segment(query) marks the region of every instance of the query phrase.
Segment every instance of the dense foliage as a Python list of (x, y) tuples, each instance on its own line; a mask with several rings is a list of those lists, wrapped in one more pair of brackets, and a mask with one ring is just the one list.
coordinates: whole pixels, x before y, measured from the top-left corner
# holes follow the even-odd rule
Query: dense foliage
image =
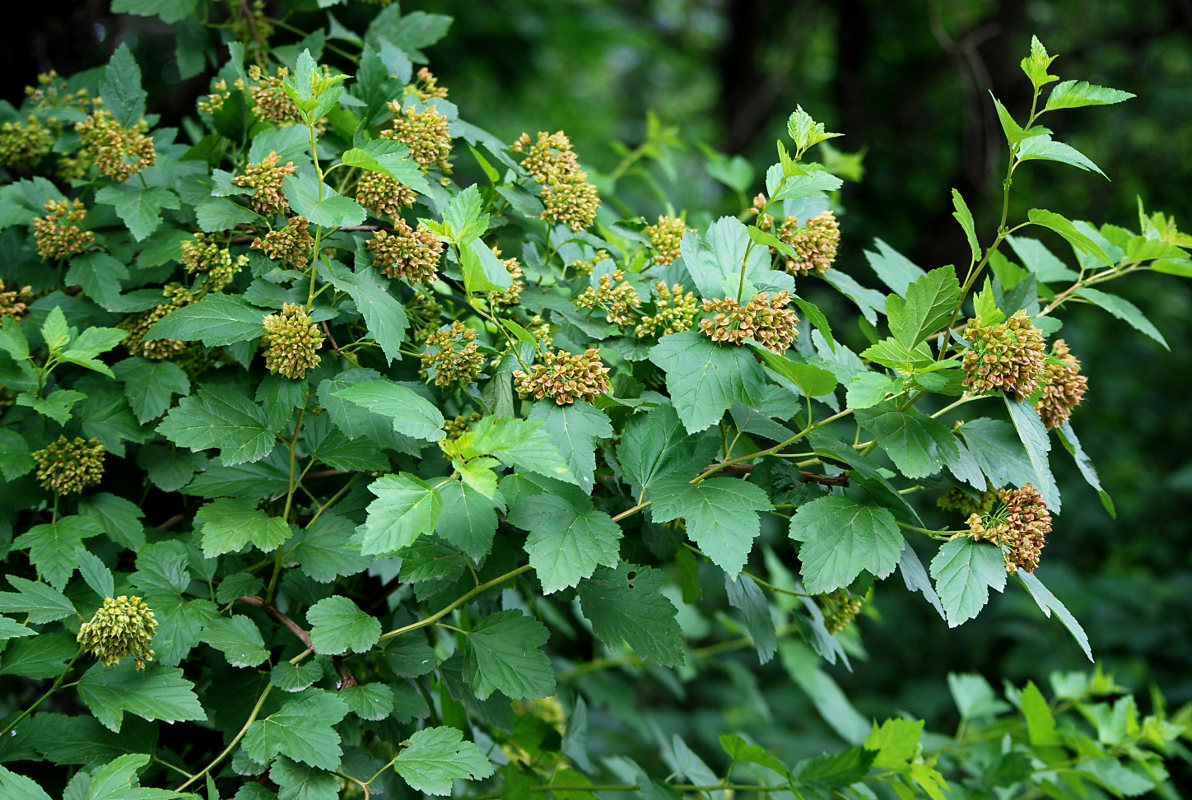
[[(1049, 538), (1066, 535), (1052, 460), (1067, 452), (1112, 516), (1114, 507), (1072, 426), (1090, 382), (1060, 331), (1069, 305), (1095, 306), (1166, 346), (1140, 309), (1104, 286), (1140, 270), (1191, 276), (1190, 238), (1165, 214), (1140, 211), (1135, 229), (1076, 221), (1040, 207), (1010, 218), (1013, 179), (1049, 160), (1099, 177), (1099, 167), (1040, 124), (1069, 109), (1121, 103), (1130, 93), (1051, 75), (1052, 57), (1036, 39), (1021, 65), (1033, 94), (1025, 112), (992, 101), (1008, 146), (999, 226), (980, 232), (960, 191), (949, 198), (967, 247), (952, 265), (925, 271), (878, 239), (865, 258), (886, 291), (870, 289), (836, 263), (845, 178), (858, 177), (858, 158), (831, 147), (832, 134), (798, 107), (759, 186), (740, 163), (710, 152), (707, 172), (753, 205), (696, 229), (681, 211), (646, 220), (612, 193), (617, 180), (679, 139), (656, 119), (614, 173), (591, 180), (564, 132), (526, 133), (509, 143), (464, 118), (423, 62), (451, 20), (388, 5), (356, 32), (325, 13), (313, 34), (270, 46), (289, 19), (258, 6), (116, 0), (112, 8), (177, 24), (179, 62), (197, 74), (212, 59), (219, 71), (179, 130), (149, 114), (140, 68), (126, 45), (99, 72), (45, 77), (19, 107), (1, 107), (0, 160), (12, 179), (1, 191), (0, 458), (8, 590), (0, 594), (0, 678), (6, 686), (0, 788), (14, 798), (318, 798), (429, 794), (584, 797), (598, 791), (674, 796), (882, 794), (975, 797), (1032, 791), (1062, 797), (1166, 791), (1165, 757), (1180, 752), (1186, 714), (1146, 714), (1102, 672), (1052, 674), (1047, 697), (1034, 683), (1000, 692), (973, 673), (949, 678), (961, 726), (947, 738), (889, 710), (876, 722), (855, 711), (824, 668), (864, 654), (854, 619), (903, 587), (922, 596), (922, 612), (957, 626), (979, 615), (993, 591), (1022, 591), (1093, 657), (1081, 624), (1035, 574)], [(846, 745), (826, 754), (781, 732), (810, 702)], [(797, 699), (786, 709), (761, 700), (752, 670), (780, 668)], [(833, 292), (830, 316), (803, 296), (804, 285)], [(852, 350), (838, 334), (855, 320), (866, 345)], [(676, 719), (666, 708), (675, 702), (707, 706)]]

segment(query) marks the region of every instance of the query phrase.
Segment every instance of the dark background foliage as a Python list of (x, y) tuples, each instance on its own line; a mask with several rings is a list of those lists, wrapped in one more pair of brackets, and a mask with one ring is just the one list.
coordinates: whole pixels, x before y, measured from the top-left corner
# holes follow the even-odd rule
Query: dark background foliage
[[(1059, 54), (1054, 71), (1137, 93), (1128, 104), (1063, 116), (1056, 134), (1087, 154), (1114, 182), (1056, 165), (1038, 165), (1017, 179), (1011, 219), (1036, 205), (1097, 223), (1136, 224), (1138, 197), (1149, 211), (1166, 210), (1192, 229), (1187, 198), (1192, 174), (1192, 1), (1022, 0), (780, 2), (776, 0), (496, 0), (405, 3), (406, 7), (456, 16), (450, 36), (432, 50), (433, 67), (457, 104), (508, 142), (524, 131), (565, 129), (593, 173), (608, 173), (622, 156), (610, 143), (638, 144), (650, 110), (688, 142), (661, 179), (678, 205), (715, 214), (739, 212), (739, 199), (707, 177), (696, 139), (761, 167), (775, 158), (769, 148), (797, 103), (846, 136), (839, 147), (865, 153), (863, 179), (843, 188), (841, 268), (865, 282), (871, 277), (862, 252), (878, 236), (926, 269), (955, 261), (967, 248), (950, 215), (949, 186), (968, 198), (986, 239), (995, 223), (1004, 153), (989, 91), (1015, 110), (1029, 102), (1029, 85), (1017, 67), (1033, 33)], [(1115, 522), (1061, 456), (1054, 461), (1068, 500), (1049, 540), (1042, 575), (1087, 627), (1098, 659), (1134, 689), (1157, 683), (1175, 706), (1192, 700), (1192, 458), (1192, 421), (1182, 403), (1192, 385), (1192, 287), (1165, 275), (1143, 274), (1119, 288), (1144, 309), (1172, 344), (1171, 354), (1093, 308), (1071, 314), (1072, 344), (1095, 382), (1073, 421), (1118, 507)], [(1037, 610), (1021, 591), (997, 599), (978, 620), (952, 632), (919, 601), (887, 591), (861, 629), (868, 654), (836, 677), (864, 714), (902, 708), (927, 716), (950, 713), (942, 679), (947, 671), (979, 671), (994, 680), (1043, 680), (1051, 669), (1083, 669), (1083, 658), (1058, 625), (1039, 625)], [(15, 102), (41, 70), (69, 74), (104, 63), (118, 42), (127, 41), (141, 60), (153, 104), (172, 123), (193, 112), (195, 96), (206, 89), (209, 73), (184, 82), (158, 27), (136, 18), (110, 16), (107, 0), (40, 2), (33, 25), (0, 28), (4, 96)], [(706, 688), (708, 706), (738, 703), (743, 722), (779, 722), (772, 736), (806, 735), (806, 704), (776, 664), (757, 672), (754, 654), (742, 651), (740, 671), (726, 670), (724, 684)], [(628, 178), (620, 188), (648, 219), (663, 211), (645, 184)], [(375, 8), (355, 2), (336, 14), (369, 16)]]

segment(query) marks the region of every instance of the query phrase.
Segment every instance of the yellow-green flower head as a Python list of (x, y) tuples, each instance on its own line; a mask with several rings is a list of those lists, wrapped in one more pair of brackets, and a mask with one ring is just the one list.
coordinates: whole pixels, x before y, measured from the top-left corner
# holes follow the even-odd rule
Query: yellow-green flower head
[(325, 339), (305, 309), (300, 305), (286, 302), (279, 313), (267, 315), (263, 321), (265, 332), (261, 342), (266, 346), (265, 358), (267, 369), (272, 373), (295, 379), (303, 378), (307, 371), (317, 366), (322, 361), (317, 352)]
[(456, 440), (465, 433), (472, 423), (479, 421), (483, 415), (474, 412), (468, 415), (459, 415), (451, 419), (446, 420), (444, 426), (447, 441), (452, 441)]
[(247, 265), (249, 259), (244, 255), (234, 258), (228, 248), (222, 247), (207, 234), (199, 232), (194, 234), (192, 239), (183, 242), (181, 246), (183, 266), (189, 275), (203, 275), (202, 289), (208, 292), (218, 292), (227, 287), (243, 267)]
[(253, 105), (252, 112), (258, 119), (276, 124), (281, 127), (302, 122), (301, 114), (283, 87), (283, 80), (290, 74), (287, 67), (278, 67), (276, 73), (272, 75), (265, 72), (259, 65), (253, 64), (248, 67), (248, 76), (251, 82), (246, 88)]
[[(489, 292), (489, 299), (492, 304), (498, 306), (513, 306), (518, 304), (524, 287), (523, 272), (519, 260), (515, 257), (501, 260), (503, 265), (512, 278), (512, 282), (509, 288), (501, 290), (493, 290)], [(500, 256), (500, 248), (494, 248), (494, 255)]]
[(997, 491), (989, 490), (972, 495), (956, 487), (952, 487), (942, 496), (938, 499), (937, 504), (941, 509), (955, 511), (966, 517), (975, 514), (983, 515), (990, 513), (998, 499)]
[(85, 120), (75, 126), (88, 157), (95, 165), (100, 173), (119, 183), (155, 164), (156, 155), (153, 140), (148, 134), (148, 124), (142, 119), (129, 129), (119, 124), (108, 110), (99, 107)]
[(33, 219), (32, 224), (39, 255), (44, 261), (55, 261), (82, 252), (94, 239), (94, 232), (83, 230), (78, 224), (86, 217), (87, 209), (79, 199), (71, 201), (63, 200), (50, 200), (42, 207), (50, 213), (46, 216)]
[(817, 595), (815, 599), (823, 615), (825, 626), (830, 634), (836, 634), (848, 627), (863, 608), (864, 597), (850, 595), (846, 589), (838, 589), (829, 593)]
[(625, 280), (625, 271), (619, 269), (601, 275), (598, 281), (598, 287), (589, 287), (574, 299), (573, 304), (579, 309), (593, 310), (599, 307), (606, 312), (606, 320), (623, 328), (634, 326), (638, 320), (636, 311), (641, 305), (641, 300), (633, 286)]
[(298, 169), (292, 161), (282, 165), (278, 154), (272, 151), (257, 164), (248, 164), (245, 169), (245, 175), (233, 177), (233, 183), (238, 186), (251, 188), (255, 190), (251, 203), (254, 210), (263, 215), (270, 216), (289, 212), (290, 206), (282, 191), (283, 180)]
[(650, 240), (651, 248), (654, 252), (654, 263), (662, 265), (668, 265), (681, 255), (681, 240), (685, 233), (690, 230), (682, 218), (659, 216), (657, 224), (645, 227), (644, 232)]
[(990, 541), (1002, 548), (1008, 572), (1013, 573), (1020, 568), (1032, 573), (1037, 567), (1046, 536), (1051, 530), (1051, 517), (1046, 505), (1033, 485), (1029, 483), (1017, 489), (998, 489), (997, 495), (1002, 504), (996, 511), (982, 515), (974, 513), (967, 520), (971, 537), (978, 540), (983, 539)]
[(771, 296), (765, 293), (757, 293), (745, 307), (740, 307), (735, 299), (727, 298), (703, 301), (703, 310), (714, 314), (713, 318), (701, 320), (700, 330), (714, 341), (740, 345), (746, 338), (752, 338), (773, 351), (783, 353), (791, 346), (797, 334), (797, 317), (794, 312), (786, 307), (790, 303), (789, 291), (780, 291)]
[(120, 322), (117, 327), (129, 331), (129, 335), (122, 343), (129, 353), (153, 360), (159, 360), (171, 357), (190, 347), (187, 342), (174, 339), (157, 339), (145, 341), (144, 337), (157, 322), (173, 311), (194, 302), (197, 298), (184, 286), (176, 281), (163, 286), (162, 291), (165, 301), (152, 309), (130, 315)]
[(45, 156), (50, 152), (55, 138), (52, 132), (47, 128), (34, 116), (29, 116), (27, 123), (7, 122), (0, 125), (0, 166), (24, 170), (30, 170)]
[(153, 611), (147, 606), (141, 597), (121, 595), (115, 598), (106, 598), (91, 620), (82, 625), (76, 638), (83, 648), (94, 656), (105, 666), (113, 666), (125, 658), (134, 658), (138, 670), (143, 669), (146, 661), (154, 660), (155, 654), (151, 644), (158, 625)]
[(824, 273), (831, 267), (836, 257), (840, 239), (839, 225), (833, 213), (829, 210), (809, 219), (801, 226), (797, 217), (787, 217), (777, 235), (780, 240), (792, 247), (798, 257), (784, 259), (784, 267), (787, 272), (794, 274)]
[(413, 229), (404, 220), (396, 219), (393, 234), (383, 231), (377, 231), (367, 244), (367, 248), (373, 252), (373, 264), (388, 278), (404, 278), (412, 284), (433, 283), (437, 277), (437, 269), (444, 247), (443, 242), (422, 223), (418, 223), (417, 229)]
[(356, 202), (376, 216), (397, 220), (403, 208), (412, 206), (417, 198), (417, 192), (382, 172), (365, 171), (357, 183)]
[(403, 107), (398, 99), (387, 104), (394, 117), (391, 130), (382, 131), (381, 136), (405, 144), (409, 149), (412, 158), (425, 173), (436, 167), (445, 175), (451, 174), (452, 168), (449, 158), (452, 145), (448, 121), (435, 106), (428, 106), (420, 112), (411, 107)]
[(1033, 323), (1025, 311), (1019, 311), (998, 325), (981, 325), (978, 320), (970, 319), (966, 324), (962, 334), (972, 347), (964, 353), (963, 366), (965, 373), (964, 385), (976, 394), (986, 394), (997, 390), (1019, 398), (1028, 397), (1036, 390), (1044, 370), (1044, 338), (1042, 333)]
[(583, 355), (572, 354), (562, 350), (546, 354), (544, 358), (545, 364), (535, 364), (530, 374), (520, 369), (513, 372), (515, 387), (520, 397), (540, 399), (550, 397), (560, 406), (574, 403), (576, 399), (582, 398), (590, 403), (595, 401), (597, 395), (608, 393), (609, 385), (607, 377), (609, 369), (602, 364), (598, 349), (588, 348)]
[(1049, 362), (1045, 365), (1042, 380), (1042, 392), (1035, 405), (1048, 430), (1059, 427), (1069, 419), (1072, 411), (1081, 401), (1087, 388), (1087, 377), (1080, 374), (1080, 362), (1071, 352), (1063, 339), (1058, 339), (1053, 344), (1051, 355), (1060, 363)]
[(655, 286), (656, 298), (654, 302), (655, 311), (654, 315), (643, 315), (641, 321), (635, 328), (635, 332), (638, 337), (657, 336), (661, 337), (673, 333), (692, 329), (695, 318), (699, 310), (699, 304), (693, 292), (684, 293), (684, 288), (680, 283), (669, 286), (663, 281), (658, 281)]
[(432, 380), (438, 387), (445, 388), (456, 382), (463, 385), (475, 382), (483, 372), (484, 356), (479, 351), (478, 332), (458, 321), (454, 321), (448, 326), (443, 326), (428, 336), (425, 341), (426, 349), (421, 356), (421, 371), (427, 380)]
[(269, 258), (281, 261), (294, 268), (301, 269), (307, 265), (312, 254), (314, 245), (314, 238), (309, 232), (309, 221), (300, 215), (289, 218), (285, 227), (268, 232), (263, 239), (256, 237), (250, 245), (252, 249), (263, 250)]
[(528, 134), (524, 133), (511, 146), (512, 151), (525, 155), (521, 164), (542, 188), (542, 198), (545, 208), (540, 217), (546, 221), (563, 223), (577, 232), (591, 225), (594, 220), (600, 202), (595, 186), (587, 182), (587, 174), (581, 169), (569, 139), (561, 130), (553, 134), (539, 132), (536, 142), (532, 143)]
[(62, 495), (81, 492), (86, 488), (99, 484), (104, 472), (103, 461), (106, 450), (96, 437), (86, 440), (80, 437), (69, 440), (63, 435), (39, 451), (32, 452), (32, 456), (37, 464), (36, 478), (46, 490)]

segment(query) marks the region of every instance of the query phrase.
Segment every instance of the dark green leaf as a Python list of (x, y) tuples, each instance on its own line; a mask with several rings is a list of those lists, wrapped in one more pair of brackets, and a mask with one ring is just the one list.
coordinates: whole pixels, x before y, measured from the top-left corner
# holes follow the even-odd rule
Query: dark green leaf
[(658, 480), (649, 492), (654, 520), (663, 523), (684, 517), (688, 534), (708, 557), (731, 576), (737, 576), (747, 560), (754, 540), (760, 533), (760, 520), (758, 513), (770, 510), (772, 506), (764, 490), (751, 482), (730, 478), (711, 478), (694, 485), (682, 476), (672, 476)]
[(1016, 574), (1036, 603), (1046, 616), (1050, 617), (1053, 612), (1077, 642), (1088, 659), (1094, 661), (1088, 637), (1079, 622), (1059, 599), (1033, 574), (1020, 570)]
[(976, 616), (988, 601), (990, 587), (1000, 592), (1004, 590), (1006, 579), (1005, 562), (1000, 549), (995, 546), (979, 543), (969, 538), (958, 538), (944, 544), (931, 562), (931, 574), (935, 580), (938, 593), (947, 615), (949, 627), (955, 627)]
[(211, 448), (219, 448), (221, 462), (226, 465), (233, 465), (261, 460), (272, 451), (276, 443), (274, 434), (267, 426), (264, 412), (244, 395), (230, 387), (205, 386), (195, 395), (181, 399), (178, 406), (171, 410), (157, 427), (157, 431), (176, 444), (196, 451)]
[(725, 581), (726, 593), (730, 604), (741, 612), (761, 663), (765, 664), (771, 659), (777, 650), (777, 635), (767, 598), (754, 580), (743, 576), (731, 577), (726, 574)]
[(579, 589), (581, 609), (599, 639), (612, 647), (625, 642), (644, 659), (665, 666), (676, 666), (684, 662), (682, 633), (675, 618), (678, 610), (660, 591), (663, 583), (663, 574), (648, 567), (622, 563), (615, 569), (601, 569), (591, 578), (581, 582)]
[(131, 408), (142, 424), (161, 416), (169, 407), (174, 395), (188, 395), (190, 390), (190, 382), (185, 372), (176, 364), (168, 360), (152, 361), (137, 356), (119, 362), (112, 367), (116, 376), (124, 385), (125, 394)]
[(914, 410), (899, 411), (891, 406), (877, 406), (858, 411), (856, 415), (859, 425), (873, 434), (879, 445), (884, 449), (901, 472), (911, 478), (919, 478), (934, 474), (940, 469), (944, 462), (957, 454), (956, 439), (945, 424)]
[(347, 197), (339, 195), (335, 190), (325, 184), (320, 185), (316, 178), (305, 173), (297, 173), (286, 177), (283, 186), (283, 192), (295, 212), (308, 219), (312, 225), (330, 228), (359, 225), (363, 222), (367, 215), (366, 210), (353, 200)]
[(1065, 420), (1059, 428), (1060, 441), (1072, 456), (1081, 474), (1089, 485), (1097, 491), (1103, 505), (1111, 517), (1117, 517), (1113, 501), (1109, 494), (1102, 488), (1099, 477), (1092, 462), (1083, 449), (1069, 421)]
[(819, 594), (847, 586), (864, 570), (880, 578), (888, 576), (898, 564), (904, 541), (893, 515), (887, 509), (866, 506), (846, 497), (831, 495), (800, 505), (791, 520), (789, 533), (791, 538), (802, 543), (799, 553), (803, 580), (807, 593)]
[(114, 732), (119, 733), (125, 711), (148, 720), (159, 720), (167, 722), (204, 720), (206, 716), (194, 692), (194, 685), (183, 677), (182, 670), (158, 665), (151, 665), (139, 672), (130, 658), (115, 667), (96, 665), (87, 671), (79, 681), (77, 689), (81, 699), (103, 725)]
[(279, 710), (265, 718), (254, 721), (245, 734), (242, 745), (246, 754), (260, 763), (266, 763), (279, 754), (310, 766), (333, 771), (339, 767), (341, 755), (340, 736), (333, 728), (348, 714), (348, 705), (333, 693), (311, 689), (290, 700)]
[(443, 430), (444, 420), (438, 408), (408, 387), (386, 380), (375, 380), (356, 384), (334, 393), (339, 397), (391, 420), (395, 431), (408, 436), (429, 441), (436, 441), (446, 436)]
[(667, 388), (675, 408), (688, 432), (693, 433), (703, 430), (718, 422), (735, 401), (749, 407), (756, 406), (760, 401), (765, 382), (760, 368), (749, 351), (729, 346), (719, 346), (700, 333), (688, 331), (665, 336), (650, 352), (650, 360), (666, 372)]
[(530, 532), (525, 543), (530, 562), (542, 584), (542, 591), (548, 594), (577, 585), (581, 579), (589, 578), (599, 565), (615, 567), (619, 558), (619, 544), (622, 534), (620, 527), (605, 512), (595, 509), (589, 500), (584, 507), (577, 508), (564, 497), (545, 494), (524, 499), (511, 510), (508, 519), (510, 523)]
[(221, 652), (232, 667), (255, 667), (269, 659), (269, 652), (264, 646), (264, 642), (258, 626), (249, 618), (243, 615), (235, 615), (231, 617), (222, 617), (207, 624), (201, 635), (201, 641)]
[(256, 509), (254, 501), (222, 498), (202, 506), (195, 514), (196, 526), (201, 536), (204, 555), (210, 558), (226, 553), (238, 551), (251, 544), (266, 552), (273, 551), (291, 536), (290, 526), (281, 517), (271, 517), (263, 511)]
[(948, 323), (960, 301), (960, 286), (953, 267), (945, 266), (931, 271), (908, 285), (904, 301), (899, 295), (889, 295), (886, 300), (886, 308), (890, 329), (896, 339), (908, 349), (912, 349)]
[(207, 346), (221, 346), (260, 338), (264, 332), (263, 323), (265, 312), (251, 306), (239, 297), (220, 294), (210, 294), (200, 302), (176, 309), (157, 322), (146, 335), (146, 339), (175, 339), (185, 341), (200, 341)]
[(14, 539), (12, 543), (13, 548), (27, 550), (29, 558), (40, 576), (57, 589), (63, 589), (73, 574), (77, 564), (77, 553), (82, 547), (83, 540), (100, 534), (103, 530), (97, 521), (89, 517), (78, 515), (61, 517), (52, 522), (34, 526)]
[[(580, 399), (569, 405), (560, 406), (547, 398), (533, 403), (528, 419), (542, 422), (542, 430), (556, 445), (563, 456), (569, 463), (574, 481), (587, 492), (591, 492), (594, 486), (595, 458), (594, 452), (597, 440), (613, 436), (613, 429), (605, 413)], [(492, 454), (499, 458), (501, 454)]]
[(99, 88), (104, 107), (112, 114), (116, 122), (125, 128), (131, 128), (137, 124), (145, 112), (147, 94), (141, 87), (141, 71), (139, 66), (127, 44), (122, 44), (113, 54), (106, 67)]
[(541, 622), (516, 610), (505, 610), (487, 617), (476, 624), (467, 636), (464, 671), (466, 679), (481, 700), (486, 699), (495, 689), (511, 699), (532, 699), (553, 694), (555, 690), (555, 678), (548, 655), (540, 649), (550, 636), (549, 631)]
[(366, 264), (358, 267), (358, 272), (353, 272), (337, 261), (325, 262), (334, 288), (349, 294), (363, 318), (370, 334), (380, 347), (388, 361), (399, 360), (399, 349), (409, 322), (403, 307), (389, 292), (387, 284), (378, 271)]
[(0, 592), (0, 612), (26, 615), (29, 624), (41, 624), (54, 621), (76, 613), (74, 605), (64, 594), (45, 583), (30, 580), (13, 575), (6, 575), (7, 580), (18, 592)]
[(162, 220), (161, 210), (166, 209), (178, 209), (182, 206), (179, 197), (171, 190), (159, 186), (147, 187), (132, 181), (126, 183), (104, 186), (95, 195), (96, 202), (113, 206), (117, 214), (126, 225), (136, 241), (143, 241), (158, 228)]

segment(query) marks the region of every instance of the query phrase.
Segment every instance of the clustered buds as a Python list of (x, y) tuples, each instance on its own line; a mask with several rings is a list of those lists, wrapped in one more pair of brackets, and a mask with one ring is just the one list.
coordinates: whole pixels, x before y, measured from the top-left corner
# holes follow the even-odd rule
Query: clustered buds
[(677, 332), (691, 329), (699, 309), (699, 304), (693, 292), (684, 293), (682, 284), (678, 284), (668, 287), (664, 281), (660, 281), (654, 286), (657, 298), (654, 302), (656, 314), (652, 315), (643, 315), (640, 323), (635, 327), (635, 332), (638, 337), (652, 336), (656, 335), (660, 337)]
[(290, 74), (287, 67), (278, 67), (276, 75), (266, 74), (259, 65), (253, 64), (248, 67), (248, 77), (254, 83), (246, 87), (238, 80), (238, 88), (246, 90), (253, 104), (253, 113), (258, 119), (275, 123), (278, 127), (302, 122), (300, 111), (283, 88), (283, 79)]
[(835, 635), (849, 626), (860, 612), (864, 603), (864, 597), (850, 595), (846, 589), (841, 588), (825, 594), (817, 595), (815, 599), (824, 617), (824, 624), (829, 634)]
[(452, 168), (449, 159), (452, 144), (448, 121), (435, 106), (429, 106), (420, 112), (411, 107), (402, 108), (400, 101), (394, 100), (388, 104), (389, 110), (395, 115), (392, 124), (392, 129), (381, 132), (381, 137), (395, 140), (404, 144), (409, 148), (412, 159), (426, 172), (436, 167), (445, 175), (451, 174)]
[(279, 313), (267, 315), (262, 321), (266, 332), (261, 343), (267, 347), (265, 354), (266, 367), (270, 372), (296, 379), (303, 378), (308, 370), (318, 366), (322, 359), (317, 353), (323, 342), (324, 336), (313, 323), (312, 318), (301, 305), (286, 302)]
[(24, 92), (35, 108), (42, 109), (61, 108), (81, 112), (85, 112), (91, 102), (90, 94), (87, 89), (80, 89), (74, 92), (68, 91), (68, 82), (52, 70), (47, 73), (40, 73), (37, 78), (38, 87), (27, 86)]
[(1045, 365), (1042, 378), (1042, 392), (1035, 406), (1048, 430), (1061, 426), (1070, 416), (1073, 409), (1080, 403), (1087, 388), (1087, 377), (1080, 374), (1080, 362), (1070, 351), (1064, 339), (1058, 339), (1053, 343), (1051, 355), (1060, 363), (1049, 362)]
[(1010, 490), (1000, 489), (996, 492), (1002, 506), (996, 511), (982, 515), (974, 513), (967, 520), (971, 537), (978, 540), (985, 539), (1001, 547), (1005, 558), (1007, 572), (1014, 573), (1020, 568), (1032, 573), (1037, 567), (1046, 536), (1051, 530), (1051, 517), (1040, 495), (1033, 485), (1029, 483), (1019, 488)]
[(424, 104), (435, 98), (445, 99), (449, 93), (447, 87), (439, 86), (437, 77), (425, 66), (418, 70), (413, 83), (404, 87), (404, 93), (415, 97)]
[(611, 260), (610, 254), (604, 249), (597, 250), (592, 258), (585, 260), (577, 260), (569, 263), (567, 268), (570, 270), (574, 269), (579, 275), (590, 275), (596, 266), (606, 260)]
[(989, 513), (993, 508), (998, 498), (996, 491), (988, 490), (975, 494), (971, 494), (957, 487), (952, 487), (937, 501), (937, 505), (944, 510), (955, 511), (966, 517), (975, 514), (984, 515)]
[(9, 316), (18, 319), (25, 315), (27, 305), (32, 299), (33, 295), (31, 286), (9, 288), (4, 280), (0, 278), (0, 317)]
[(544, 220), (566, 224), (574, 231), (580, 231), (592, 224), (600, 203), (595, 186), (587, 182), (587, 173), (581, 169), (569, 139), (561, 130), (553, 134), (539, 132), (537, 142), (532, 144), (529, 135), (524, 133), (510, 146), (514, 152), (526, 154), (521, 164), (542, 188), (542, 198), (545, 208), (541, 216)]
[(644, 232), (650, 240), (651, 248), (654, 252), (654, 263), (661, 265), (669, 265), (680, 256), (682, 236), (689, 230), (682, 218), (659, 216), (657, 224), (645, 227)]
[(141, 597), (121, 595), (115, 598), (106, 598), (91, 620), (82, 624), (76, 639), (85, 650), (93, 655), (105, 666), (113, 666), (125, 658), (133, 657), (137, 670), (143, 669), (146, 661), (152, 661), (156, 655), (150, 645), (158, 625), (154, 612), (149, 608)]
[(398, 218), (402, 209), (413, 205), (417, 197), (416, 191), (381, 172), (366, 171), (357, 182), (356, 201), (363, 207), (379, 217)]
[(34, 116), (30, 115), (26, 123), (14, 122), (7, 122), (0, 125), (0, 166), (28, 170), (34, 166), (49, 153), (53, 145), (54, 137), (51, 131), (47, 128)]
[(234, 259), (229, 249), (221, 246), (204, 233), (196, 232), (191, 240), (187, 240), (182, 243), (182, 262), (187, 273), (192, 275), (205, 274), (202, 289), (206, 292), (218, 292), (227, 287), (243, 267), (248, 264), (248, 256), (241, 255)]
[(963, 337), (970, 342), (971, 349), (964, 352), (963, 365), (965, 374), (964, 385), (976, 394), (984, 394), (1001, 390), (1012, 396), (1021, 398), (1030, 396), (1037, 387), (1044, 370), (1044, 338), (1042, 333), (1033, 323), (1025, 311), (1019, 311), (1000, 324), (984, 326), (975, 319), (969, 319), (963, 330)]
[(245, 169), (245, 174), (232, 178), (235, 185), (255, 189), (251, 204), (256, 212), (268, 216), (289, 212), (290, 206), (282, 191), (282, 186), (285, 178), (295, 173), (298, 167), (291, 161), (281, 166), (279, 154), (272, 150), (269, 155), (256, 164), (248, 164)]
[(551, 396), (559, 406), (573, 404), (578, 397), (593, 403), (597, 396), (609, 392), (609, 383), (607, 377), (609, 369), (602, 364), (598, 349), (588, 348), (583, 355), (572, 354), (562, 350), (545, 354), (545, 364), (535, 364), (530, 374), (520, 369), (514, 371), (515, 388), (521, 398), (533, 397), (538, 400)]
[(439, 327), (442, 313), (444, 308), (433, 293), (418, 289), (405, 305), (407, 315), (411, 321), (412, 337), (413, 342), (424, 342), (427, 336)]
[(598, 287), (588, 287), (572, 301), (577, 308), (593, 310), (599, 307), (606, 311), (606, 320), (623, 328), (633, 326), (637, 320), (636, 310), (641, 306), (641, 300), (633, 286), (625, 279), (625, 272), (619, 268), (609, 273), (605, 273), (598, 278)]
[(712, 318), (700, 320), (700, 330), (716, 342), (725, 342), (740, 345), (745, 339), (752, 338), (771, 350), (782, 354), (790, 347), (796, 336), (798, 319), (794, 312), (786, 307), (790, 301), (789, 292), (781, 291), (770, 296), (765, 293), (757, 293), (743, 309), (734, 298), (703, 300), (703, 311), (715, 313)]
[(148, 134), (148, 124), (142, 119), (129, 129), (120, 125), (109, 111), (99, 107), (87, 119), (74, 126), (89, 157), (100, 173), (118, 182), (124, 181), (155, 163), (156, 155), (152, 138)]
[(445, 388), (456, 382), (464, 385), (475, 382), (483, 372), (484, 360), (477, 342), (478, 332), (458, 321), (453, 321), (450, 325), (441, 327), (426, 338), (426, 350), (421, 356), (421, 369), (427, 380), (432, 380), (437, 386)]
[(784, 260), (784, 267), (787, 272), (794, 274), (824, 273), (831, 267), (836, 257), (840, 238), (839, 224), (833, 213), (829, 210), (809, 219), (801, 226), (797, 217), (787, 217), (777, 235), (780, 240), (792, 247), (797, 257), (796, 259), (788, 258)]
[(308, 264), (314, 245), (314, 238), (309, 232), (309, 221), (300, 215), (289, 218), (285, 227), (271, 231), (262, 239), (256, 237), (250, 245), (252, 249), (262, 250), (271, 259), (281, 261), (297, 269), (302, 269)]
[(376, 232), (367, 244), (367, 248), (373, 251), (373, 265), (378, 267), (385, 276), (391, 278), (404, 278), (412, 284), (434, 282), (437, 276), (436, 270), (444, 248), (443, 242), (421, 222), (414, 230), (404, 220), (396, 219), (393, 234), (382, 230)]
[[(509, 288), (501, 290), (493, 290), (488, 293), (491, 304), (498, 306), (513, 306), (518, 304), (524, 287), (523, 272), (519, 260), (515, 257), (501, 260), (503, 265), (512, 278), (512, 282)], [(495, 255), (500, 256), (500, 249), (494, 248)]]
[(96, 437), (86, 440), (80, 437), (69, 440), (63, 435), (43, 449), (33, 452), (32, 456), (37, 464), (36, 478), (43, 488), (60, 495), (82, 492), (85, 488), (99, 484), (103, 476), (103, 461), (106, 450)]
[(444, 426), (447, 441), (454, 441), (464, 434), (472, 423), (479, 421), (483, 415), (474, 412), (469, 415), (459, 415), (451, 419), (446, 420)]
[(176, 282), (171, 282), (163, 287), (164, 302), (150, 310), (131, 315), (119, 323), (118, 327), (129, 332), (129, 336), (122, 343), (131, 354), (154, 360), (169, 358), (188, 348), (188, 342), (174, 339), (156, 339), (147, 341), (143, 338), (157, 322), (173, 311), (194, 302), (195, 298), (184, 285)]
[(48, 216), (35, 218), (32, 223), (39, 256), (46, 261), (55, 261), (82, 252), (86, 246), (94, 240), (94, 233), (83, 229), (76, 224), (83, 221), (87, 212), (83, 203), (77, 199), (72, 201), (60, 200), (50, 200), (42, 207), (49, 212)]

